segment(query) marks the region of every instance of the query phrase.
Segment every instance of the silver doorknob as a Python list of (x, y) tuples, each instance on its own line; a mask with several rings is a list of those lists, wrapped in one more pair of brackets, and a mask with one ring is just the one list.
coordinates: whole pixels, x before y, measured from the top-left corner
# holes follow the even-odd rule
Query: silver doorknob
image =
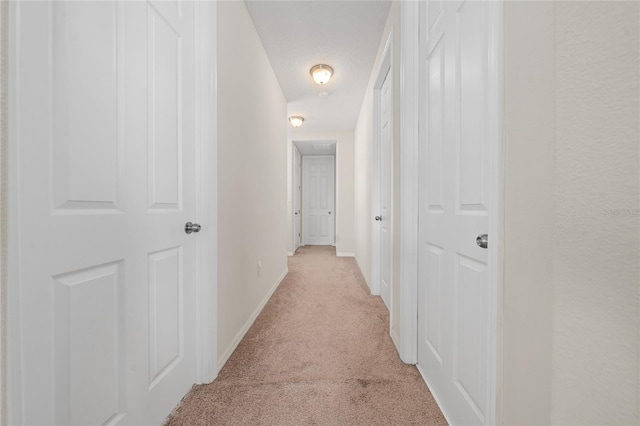
[(476, 239), (476, 244), (480, 247), (486, 249), (488, 246), (488, 235), (486, 234), (480, 234)]
[(191, 234), (193, 232), (199, 232), (201, 229), (201, 225), (196, 223), (188, 222), (185, 225), (185, 231), (187, 234)]
[(375, 220), (377, 221), (381, 221), (382, 219), (382, 217), (380, 216), (375, 216)]

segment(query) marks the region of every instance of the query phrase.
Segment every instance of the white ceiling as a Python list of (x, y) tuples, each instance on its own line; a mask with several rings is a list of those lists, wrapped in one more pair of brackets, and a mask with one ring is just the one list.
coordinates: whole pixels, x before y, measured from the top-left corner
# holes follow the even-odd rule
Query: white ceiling
[[(342, 130), (354, 130), (391, 3), (387, 0), (344, 1), (328, 0), (295, 1), (247, 0), (246, 4), (278, 80), (288, 103), (288, 115), (302, 115), (306, 120), (301, 128), (292, 130), (292, 134), (303, 131)], [(311, 77), (309, 71), (312, 66), (320, 63), (329, 65), (334, 68), (334, 75), (330, 82), (324, 86), (317, 85)], [(321, 99), (318, 94), (326, 90), (330, 96)]]

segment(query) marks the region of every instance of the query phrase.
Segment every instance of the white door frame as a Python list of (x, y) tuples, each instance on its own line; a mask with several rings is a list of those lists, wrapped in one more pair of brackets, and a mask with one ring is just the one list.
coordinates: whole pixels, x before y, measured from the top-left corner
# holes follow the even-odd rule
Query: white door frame
[(418, 156), (419, 82), (418, 78), (419, 62), (419, 2), (401, 2), (401, 59), (400, 78), (401, 82), (400, 93), (401, 114), (400, 123), (400, 215), (400, 298), (400, 325), (399, 329), (400, 339), (399, 354), (404, 363), (416, 364), (418, 339), (417, 328), (418, 306), (417, 302), (418, 284), (418, 203), (419, 161)]
[[(374, 85), (373, 126), (372, 160), (371, 177), (371, 210), (374, 216), (380, 214), (381, 208), (381, 160), (380, 156), (381, 136), (380, 128), (381, 120), (381, 89), (387, 75), (391, 80), (391, 90), (393, 99), (393, 77), (392, 70), (393, 48), (393, 27), (392, 27), (386, 42)], [(380, 224), (371, 217), (371, 237), (371, 294), (380, 295), (381, 281), (381, 261), (380, 257), (381, 239)], [(390, 224), (391, 239), (393, 242), (393, 223), (394, 213), (392, 200), (389, 220)], [(390, 319), (392, 318), (393, 294), (393, 272), (390, 279), (391, 292), (390, 303)], [(393, 158), (389, 158), (391, 165), (391, 174), (393, 177)], [(390, 117), (390, 123), (393, 130), (393, 111)], [(391, 185), (391, 193), (390, 197), (393, 201), (393, 185)], [(393, 328), (390, 320), (390, 330)], [(393, 138), (393, 131), (391, 137)]]
[(201, 238), (197, 239), (197, 259), (196, 292), (198, 302), (197, 325), (197, 383), (209, 383), (217, 377), (218, 369), (217, 333), (218, 329), (217, 312), (217, 263), (218, 219), (217, 126), (217, 93), (217, 2), (194, 2), (195, 14), (199, 17), (196, 21), (196, 121), (197, 130), (196, 147), (197, 162), (196, 179), (196, 215), (202, 226)]
[[(217, 376), (217, 191), (217, 68), (216, 28), (217, 6), (215, 2), (194, 2), (196, 17), (195, 27), (196, 69), (196, 97), (195, 120), (196, 132), (195, 151), (200, 161), (196, 161), (196, 219), (203, 227), (196, 244), (196, 252), (197, 334), (196, 350), (197, 364), (196, 380), (200, 383), (212, 382)], [(18, 266), (17, 227), (8, 227), (6, 244), (8, 248), (7, 265), (7, 292), (8, 296), (6, 349), (7, 363), (12, 368), (7, 368), (7, 376), (2, 376), (3, 388), (7, 389), (7, 412), (2, 415), (12, 424), (22, 424), (21, 372), (20, 301), (20, 280)], [(8, 222), (13, 222), (19, 217), (18, 204), (18, 171), (15, 166), (18, 162), (15, 107), (17, 96), (15, 84), (9, 84), (7, 116), (9, 132), (7, 141), (2, 141), (3, 146), (7, 146), (7, 162), (8, 166), (7, 183), (8, 196), (7, 209)], [(7, 9), (8, 36), (2, 35), (8, 39), (8, 81), (15, 81), (16, 75), (17, 40), (15, 36), (17, 19), (16, 3), (9, 2)]]
[[(400, 329), (401, 345), (399, 349), (401, 359), (406, 363), (417, 364), (418, 331), (418, 254), (419, 170), (421, 165), (419, 157), (419, 37), (421, 33), (419, 25), (419, 2), (401, 2), (401, 142), (400, 146), (401, 180), (401, 208), (400, 315)], [(490, 331), (492, 352), (490, 377), (491, 383), (492, 411), (488, 416), (488, 424), (498, 424), (501, 418), (500, 387), (502, 346), (503, 254), (503, 233), (504, 144), (502, 130), (504, 80), (503, 73), (503, 2), (493, 2), (490, 7), (490, 47), (492, 51), (489, 58), (489, 106), (493, 111), (492, 115), (500, 119), (490, 124), (490, 140), (499, 142), (491, 144), (490, 161), (491, 178), (490, 183), (494, 190), (489, 221), (488, 274), (488, 283), (493, 302), (490, 311), (493, 324)]]

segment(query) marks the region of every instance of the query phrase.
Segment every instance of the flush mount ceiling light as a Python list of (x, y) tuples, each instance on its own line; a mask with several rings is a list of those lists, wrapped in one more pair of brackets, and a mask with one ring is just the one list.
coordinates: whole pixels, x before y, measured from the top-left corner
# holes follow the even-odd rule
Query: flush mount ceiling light
[(333, 74), (333, 70), (329, 65), (319, 64), (314, 66), (310, 69), (310, 73), (312, 76), (315, 82), (321, 85), (325, 84), (329, 81)]
[(300, 116), (291, 116), (288, 118), (291, 125), (295, 128), (297, 128), (301, 126), (304, 121), (304, 118)]

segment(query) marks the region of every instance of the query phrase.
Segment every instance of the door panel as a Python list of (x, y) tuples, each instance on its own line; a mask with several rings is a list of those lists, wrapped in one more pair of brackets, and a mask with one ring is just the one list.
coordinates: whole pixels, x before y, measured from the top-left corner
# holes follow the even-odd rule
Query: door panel
[(487, 136), (487, 74), (488, 59), (487, 8), (480, 3), (465, 1), (456, 12), (456, 71), (459, 81), (457, 88), (458, 93), (456, 97), (459, 110), (459, 122), (457, 126), (460, 133), (458, 140), (458, 171), (457, 200), (459, 209), (463, 211), (471, 211), (487, 216), (487, 206), (484, 199), (487, 194), (488, 173)]
[(148, 256), (149, 263), (149, 326), (150, 338), (149, 343), (150, 363), (150, 388), (152, 389), (173, 366), (177, 362), (184, 351), (183, 345), (182, 326), (183, 281), (182, 277), (183, 259), (181, 248), (172, 248), (153, 253)]
[(425, 288), (425, 299), (426, 309), (422, 317), (423, 323), (423, 327), (421, 327), (425, 334), (424, 338), (427, 345), (427, 349), (432, 352), (436, 362), (441, 366), (442, 365), (443, 335), (442, 323), (443, 309), (443, 293), (444, 263), (443, 248), (432, 245), (427, 245), (426, 252), (427, 271), (428, 275), (427, 279), (430, 285)]
[(303, 173), (304, 177), (303, 194), (303, 208), (305, 232), (303, 233), (305, 245), (330, 245), (334, 244), (334, 167), (334, 156), (303, 156)]
[(11, 147), (17, 152), (16, 185), (17, 217), (13, 217), (17, 272), (11, 302), (16, 302), (18, 323), (12, 329), (22, 343), (19, 360), (12, 356), (11, 367), (20, 371), (9, 390), (23, 411), (11, 413), (13, 423), (35, 424), (159, 424), (196, 380), (195, 343), (195, 234), (185, 235), (184, 222), (195, 220), (194, 21), (193, 3), (157, 5), (147, 2), (12, 2), (14, 56), (11, 74), (15, 87), (10, 120), (15, 130)]
[(149, 62), (148, 75), (148, 114), (150, 118), (149, 147), (149, 191), (150, 209), (180, 209), (181, 191), (180, 181), (182, 176), (181, 163), (182, 140), (181, 125), (183, 103), (182, 102), (182, 35), (179, 27), (180, 19), (171, 13), (161, 14), (157, 8), (158, 1), (148, 5), (148, 58)]
[(488, 322), (484, 306), (487, 306), (486, 264), (476, 261), (456, 253), (455, 260), (454, 285), (455, 315), (454, 321), (453, 380), (461, 394), (480, 420), (486, 417), (486, 406), (487, 372), (485, 366), (488, 360), (487, 335)]
[(123, 266), (121, 261), (75, 271), (53, 277), (54, 346), (53, 353), (55, 382), (59, 384), (55, 397), (56, 415), (55, 420), (57, 424), (103, 424), (110, 421), (117, 422), (124, 414), (123, 409), (124, 382), (121, 367), (124, 357), (122, 341), (124, 330), (122, 319)]
[(489, 290), (487, 250), (474, 243), (477, 236), (488, 232), (491, 200), (494, 195), (489, 184), (490, 144), (499, 142), (489, 140), (489, 125), (498, 121), (489, 108), (489, 61), (492, 54), (489, 27), (489, 3), (468, 1), (421, 3), (420, 27), (429, 31), (421, 31), (420, 50), (420, 164), (427, 165), (420, 170), (419, 224), (420, 231), (419, 260), (419, 281), (418, 362), (445, 415), (452, 424), (485, 424), (491, 422), (492, 385), (490, 378), (492, 349), (491, 344), (491, 294)]
[[(51, 72), (52, 107), (53, 203), (57, 213), (101, 210), (105, 209), (116, 210), (120, 193), (118, 186), (122, 174), (121, 161), (117, 158), (122, 149), (122, 139), (118, 134), (118, 82), (122, 53), (117, 41), (123, 29), (119, 24), (117, 3), (106, 2), (94, 5), (57, 2), (51, 11), (52, 49)], [(86, 91), (92, 91), (103, 102), (94, 106), (88, 97), (78, 95)], [(86, 34), (86, 40), (74, 36), (79, 33)], [(101, 49), (93, 49), (96, 44)]]

